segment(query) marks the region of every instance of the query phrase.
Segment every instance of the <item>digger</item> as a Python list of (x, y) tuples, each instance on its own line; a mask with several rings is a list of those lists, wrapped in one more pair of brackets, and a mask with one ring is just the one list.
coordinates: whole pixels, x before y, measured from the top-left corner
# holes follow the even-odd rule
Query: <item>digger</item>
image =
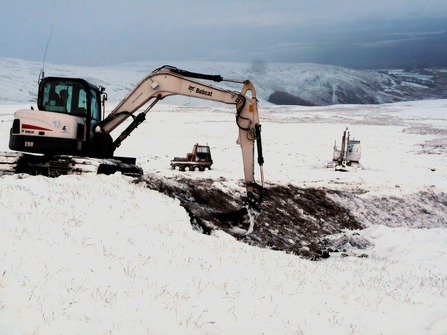
[[(140, 175), (144, 172), (137, 166), (134, 158), (114, 156), (114, 152), (120, 145), (146, 118), (147, 113), (161, 100), (172, 95), (181, 95), (235, 105), (235, 120), (239, 131), (237, 143), (241, 146), (245, 182), (247, 193), (247, 210), (252, 219), (261, 200), (264, 188), (263, 158), (262, 151), (261, 132), (255, 88), (251, 81), (226, 79), (221, 76), (196, 73), (183, 70), (170, 66), (164, 66), (157, 69), (142, 79), (110, 113), (106, 118), (105, 113), (105, 102), (107, 98), (104, 87), (94, 85), (81, 78), (44, 77), (40, 78), (37, 104), (38, 109), (22, 110), (16, 111), (10, 133), (9, 148), (20, 153), (14, 152), (0, 153), (0, 174), (11, 173), (41, 174), (52, 176), (75, 173), (80, 174), (89, 172), (110, 174), (118, 171), (131, 175)], [(218, 82), (226, 81), (243, 85), (240, 92), (220, 88), (196, 79)], [(113, 139), (111, 133), (129, 118), (133, 119), (120, 135)], [(254, 177), (255, 146), (256, 147), (261, 183), (257, 184)], [(140, 109), (149, 103), (149, 105), (135, 116)]]

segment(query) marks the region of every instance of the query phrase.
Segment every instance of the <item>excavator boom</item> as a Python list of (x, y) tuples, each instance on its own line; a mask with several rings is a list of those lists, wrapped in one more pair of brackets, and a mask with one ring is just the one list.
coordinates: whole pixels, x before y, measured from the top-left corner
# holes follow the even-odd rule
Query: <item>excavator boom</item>
[[(245, 85), (240, 93), (205, 84), (186, 77), (189, 75), (194, 78), (199, 77), (203, 79), (237, 82), (233, 80), (225, 79), (220, 76), (208, 75), (201, 75), (167, 66), (156, 70), (141, 80), (129, 94), (124, 98), (101, 124), (102, 131), (109, 133), (122, 123), (126, 119), (133, 114), (150, 100), (153, 99), (161, 100), (170, 95), (180, 95), (209, 100), (235, 105), (245, 103), (240, 99), (245, 99), (245, 95), (248, 91), (252, 91), (252, 98), (256, 103), (255, 89), (250, 81), (238, 81)], [(257, 117), (256, 123), (260, 123), (257, 110), (252, 113)]]
[[(261, 185), (264, 186), (262, 166), (263, 162), (260, 138), (260, 125), (257, 105), (256, 92), (253, 84), (248, 80), (240, 81), (225, 79), (220, 76), (199, 74), (182, 70), (168, 66), (164, 66), (154, 71), (139, 82), (135, 87), (116, 107), (105, 119), (96, 125), (95, 131), (108, 134), (130, 117), (134, 117), (134, 121), (115, 141), (113, 150), (140, 124), (145, 120), (145, 116), (159, 100), (172, 95), (181, 95), (235, 105), (236, 109), (236, 121), (239, 131), (238, 143), (241, 147), (243, 159), (245, 181), (249, 184), (254, 183), (254, 144), (257, 139), (258, 157), (258, 162), (261, 168)], [(218, 81), (227, 81), (239, 83), (243, 85), (241, 92), (232, 91), (210, 85), (191, 79), (196, 78)], [(132, 115), (151, 100), (155, 100), (150, 106), (136, 117)]]

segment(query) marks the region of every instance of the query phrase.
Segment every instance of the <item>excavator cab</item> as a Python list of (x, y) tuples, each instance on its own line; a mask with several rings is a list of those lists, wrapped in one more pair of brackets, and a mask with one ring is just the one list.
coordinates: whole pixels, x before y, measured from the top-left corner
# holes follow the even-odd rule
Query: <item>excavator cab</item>
[(104, 108), (106, 98), (105, 89), (91, 84), (84, 79), (74, 78), (46, 77), (40, 81), (39, 86), (37, 104), (40, 113), (36, 114), (33, 110), (21, 110), (16, 112), (10, 135), (10, 149), (19, 151), (46, 154), (63, 154), (86, 155), (92, 150), (93, 128), (95, 124), (101, 121), (104, 110), (101, 110), (101, 103)]
[(38, 97), (38, 106), (39, 110), (63, 113), (83, 117), (91, 123), (95, 123), (101, 121), (101, 96), (104, 90), (102, 87), (97, 87), (82, 79), (51, 77), (46, 77), (40, 83)]

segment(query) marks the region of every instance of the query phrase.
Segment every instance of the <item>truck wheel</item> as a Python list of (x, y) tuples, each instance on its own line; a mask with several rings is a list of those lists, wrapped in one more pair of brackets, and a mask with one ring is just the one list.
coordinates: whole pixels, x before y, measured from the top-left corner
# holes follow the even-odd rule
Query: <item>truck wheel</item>
[(174, 167), (175, 170), (179, 171), (180, 170), (180, 166), (177, 164), (175, 164)]
[(197, 166), (194, 168), (195, 169), (193, 170), (197, 172), (201, 170), (202, 169), (198, 166)]
[(209, 165), (208, 167), (207, 165), (204, 169), (204, 171), (209, 171), (210, 169)]
[(184, 169), (184, 171), (190, 171), (190, 167), (188, 166), (187, 165)]

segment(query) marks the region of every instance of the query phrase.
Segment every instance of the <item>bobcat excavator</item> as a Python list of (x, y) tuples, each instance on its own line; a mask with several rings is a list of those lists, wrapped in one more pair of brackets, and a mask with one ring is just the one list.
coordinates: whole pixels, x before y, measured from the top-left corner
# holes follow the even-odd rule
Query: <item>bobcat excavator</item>
[[(110, 174), (118, 171), (131, 175), (140, 175), (144, 172), (135, 163), (135, 158), (117, 157), (113, 153), (120, 145), (145, 119), (147, 114), (157, 102), (170, 95), (180, 95), (210, 100), (236, 106), (236, 124), (239, 130), (238, 139), (242, 152), (244, 174), (247, 193), (247, 203), (245, 207), (250, 217), (250, 233), (264, 191), (263, 158), (262, 154), (261, 133), (255, 89), (252, 83), (248, 80), (243, 81), (226, 79), (218, 75), (210, 75), (190, 72), (169, 66), (164, 66), (157, 69), (141, 80), (107, 117), (105, 117), (105, 103), (107, 96), (103, 87), (93, 85), (81, 78), (42, 77), (39, 84), (37, 109), (15, 111), (13, 124), (10, 133), (9, 148), (22, 153), (12, 152), (0, 153), (0, 174), (11, 173), (24, 173), (57, 176), (63, 174), (80, 174), (89, 172)], [(224, 81), (243, 84), (241, 92), (231, 91), (201, 82), (196, 79), (218, 82)], [(260, 169), (261, 185), (256, 183), (254, 177), (254, 153), (255, 141)], [(133, 119), (115, 140), (111, 138), (111, 133), (129, 118)], [(136, 115), (134, 114), (150, 101), (148, 108)]]

